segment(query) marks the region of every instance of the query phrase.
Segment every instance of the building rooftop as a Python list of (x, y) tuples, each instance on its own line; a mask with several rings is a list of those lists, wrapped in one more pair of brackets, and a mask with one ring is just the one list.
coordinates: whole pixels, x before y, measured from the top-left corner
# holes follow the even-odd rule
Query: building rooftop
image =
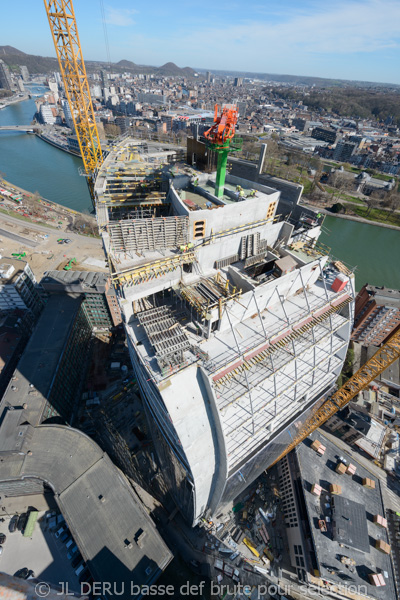
[(0, 408), (8, 405), (20, 407), (27, 403), (27, 408), (24, 412), (24, 417), (27, 422), (33, 425), (39, 425), (56, 369), (65, 345), (76, 314), (80, 306), (80, 300), (63, 294), (51, 297), (45, 307), (31, 337), (19, 362), (13, 377), (1, 401)]
[(339, 495), (332, 495), (331, 499), (333, 520), (332, 522), (333, 532), (333, 539), (340, 544), (343, 544), (368, 553), (370, 548), (365, 507), (359, 503)]
[[(297, 447), (297, 456), (303, 491), (320, 578), (338, 586), (366, 586), (366, 595), (385, 600), (394, 600), (396, 596), (394, 586), (394, 576), (390, 557), (375, 548), (376, 539), (389, 542), (386, 530), (377, 525), (372, 521), (375, 515), (385, 515), (379, 480), (357, 462), (355, 475), (340, 474), (334, 471), (339, 460), (346, 460), (347, 464), (354, 463), (353, 459), (327, 439), (319, 429)], [(385, 586), (377, 587), (371, 585), (368, 574), (386, 571)], [(320, 456), (310, 447), (313, 440), (319, 440), (326, 448), (324, 455)], [(319, 498), (311, 493), (311, 487), (316, 482), (324, 490)], [(341, 485), (341, 495), (332, 496), (330, 492), (330, 484)], [(362, 483), (364, 478), (372, 479), (375, 483), (375, 489), (364, 487)], [(354, 567), (348, 568), (340, 560), (344, 556), (354, 562)], [(318, 525), (318, 519), (324, 519), (327, 524), (327, 532), (323, 532)], [(334, 532), (333, 523), (337, 524)]]
[(381, 287), (377, 286), (367, 285), (366, 289), (369, 294), (375, 301), (379, 305), (389, 306), (397, 308), (400, 308), (400, 290), (396, 290), (384, 287), (384, 286)]
[(97, 444), (80, 431), (66, 426), (39, 425), (60, 357), (64, 349), (81, 300), (64, 294), (52, 296), (45, 307), (0, 405), (0, 483), (12, 480), (14, 486), (21, 480), (21, 492), (24, 479), (37, 478), (49, 485), (77, 543), (83, 557), (89, 566), (95, 581), (124, 582), (129, 590), (131, 580), (141, 584), (151, 584), (171, 560), (172, 556), (128, 482)]
[(149, 516), (143, 507), (126, 479), (97, 444), (80, 431), (69, 427), (54, 425), (33, 426), (24, 424), (24, 409), (10, 410), (5, 408), (2, 413), (0, 432), (2, 459), (0, 466), (0, 481), (5, 482), (10, 479), (17, 481), (32, 477), (41, 479), (53, 489), (55, 498), (85, 561), (88, 565), (95, 581), (115, 582), (120, 586), (125, 583), (125, 590), (130, 589), (131, 580), (139, 585), (153, 583), (162, 570), (167, 566), (172, 557)]
[(86, 271), (58, 271), (46, 271), (40, 283), (43, 288), (49, 292), (53, 292), (87, 293), (104, 293), (107, 281), (109, 277), (106, 273)]
[(12, 283), (24, 270), (28, 262), (22, 260), (18, 260), (13, 258), (4, 257), (0, 259), (0, 285), (6, 283)]

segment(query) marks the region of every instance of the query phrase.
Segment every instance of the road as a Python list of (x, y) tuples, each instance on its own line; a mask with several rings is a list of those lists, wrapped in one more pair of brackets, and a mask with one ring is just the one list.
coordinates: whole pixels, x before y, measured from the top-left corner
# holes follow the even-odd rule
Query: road
[[(43, 224), (40, 225), (19, 219), (5, 214), (1, 214), (1, 218), (3, 222), (6, 221), (21, 227), (24, 226), (29, 229), (35, 230), (42, 234), (51, 236), (60, 237), (60, 230), (56, 230), (53, 226)], [(80, 241), (93, 246), (93, 248), (98, 248), (101, 244), (100, 239), (82, 235), (74, 232), (66, 231), (68, 238), (78, 241)]]
[(20, 243), (31, 247), (34, 248), (38, 246), (38, 242), (33, 241), (8, 231), (0, 228), (0, 234)]
[(366, 458), (362, 456), (350, 446), (341, 440), (325, 430), (323, 430), (323, 435), (326, 437), (342, 451), (347, 453), (351, 458), (351, 460), (357, 462), (366, 469), (373, 475), (380, 480), (383, 500), (385, 507), (396, 511), (400, 511), (400, 483), (397, 481), (389, 477), (385, 471)]

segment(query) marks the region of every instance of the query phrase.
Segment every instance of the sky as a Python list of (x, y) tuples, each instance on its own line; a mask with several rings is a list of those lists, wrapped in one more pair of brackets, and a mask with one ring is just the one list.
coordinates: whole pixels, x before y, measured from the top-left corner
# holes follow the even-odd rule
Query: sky
[[(140, 64), (159, 66), (170, 61), (181, 67), (189, 66), (195, 68), (301, 75), (395, 83), (400, 84), (400, 0), (286, 0), (206, 0), (194, 3), (187, 0), (73, 0), (83, 53), (86, 60), (107, 60), (103, 13), (111, 63), (124, 59)], [(43, 0), (21, 0), (8, 3), (2, 13), (0, 31), (0, 45), (11, 45), (27, 53), (48, 56), (55, 56)]]

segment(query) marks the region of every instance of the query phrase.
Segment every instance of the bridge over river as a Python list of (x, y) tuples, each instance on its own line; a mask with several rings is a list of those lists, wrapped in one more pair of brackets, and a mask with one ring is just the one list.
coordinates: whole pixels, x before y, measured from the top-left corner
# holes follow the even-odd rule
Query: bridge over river
[(35, 125), (7, 125), (3, 126), (0, 126), (0, 132), (3, 131), (18, 131), (26, 133), (35, 133), (40, 129), (39, 126)]

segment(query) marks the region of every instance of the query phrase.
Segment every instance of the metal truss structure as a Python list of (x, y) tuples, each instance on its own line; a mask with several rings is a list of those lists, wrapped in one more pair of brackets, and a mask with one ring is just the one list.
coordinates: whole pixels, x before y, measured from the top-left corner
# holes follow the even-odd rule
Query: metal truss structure
[(103, 162), (103, 156), (93, 109), (82, 51), (79, 38), (72, 0), (44, 0), (46, 11), (65, 88), (65, 92), (71, 112), (76, 133), (92, 199), (94, 205), (94, 192), (93, 177), (96, 170)]
[(279, 456), (271, 466), (275, 464), (280, 460), (316, 429), (324, 423), (339, 410), (343, 408), (361, 391), (372, 381), (393, 363), (400, 358), (400, 331), (397, 331), (357, 372), (316, 411), (316, 413), (309, 417), (294, 437), (292, 442), (286, 447), (284, 452)]

